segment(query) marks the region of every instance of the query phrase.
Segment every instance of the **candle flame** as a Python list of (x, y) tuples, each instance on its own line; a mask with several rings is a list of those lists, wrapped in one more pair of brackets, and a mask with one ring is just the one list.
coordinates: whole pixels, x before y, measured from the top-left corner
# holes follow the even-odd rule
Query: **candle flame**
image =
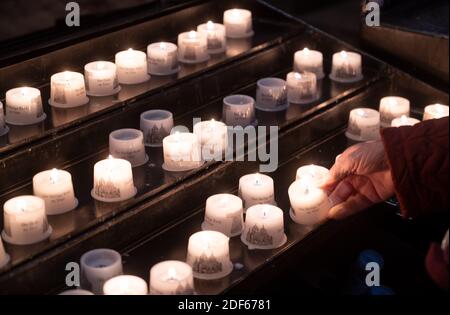
[(162, 42), (159, 44), (159, 46), (161, 50), (165, 50), (166, 48), (166, 43)]
[(295, 79), (299, 80), (303, 77), (302, 76), (300, 73), (296, 72), (294, 74)]
[(59, 176), (58, 174), (58, 170), (55, 168), (53, 168), (50, 173), (50, 180), (52, 184), (55, 184), (58, 180)]
[(402, 115), (400, 118), (401, 123), (405, 123), (404, 124), (408, 123), (408, 117), (406, 115)]
[(444, 105), (440, 104), (441, 103), (437, 103), (435, 104), (436, 108), (436, 112), (439, 114), (443, 114), (445, 112)]
[(105, 63), (103, 62), (98, 62), (97, 67), (98, 70), (101, 70), (105, 68)]
[(133, 48), (130, 48), (126, 51), (132, 52), (133, 50)]
[(171, 280), (176, 280), (177, 278), (177, 273), (175, 268), (171, 267), (168, 270), (168, 279)]
[(64, 80), (69, 81), (71, 77), (71, 72), (69, 71), (64, 71)]
[(27, 202), (26, 201), (22, 199), (18, 199), (17, 202), (17, 204), (16, 204), (19, 209), (24, 212), (25, 211), (27, 206)]
[(115, 158), (111, 155), (109, 155), (108, 158), (108, 160), (111, 160)]
[(346, 59), (348, 55), (346, 51), (345, 52), (344, 50), (340, 52), (341, 57), (344, 59)]
[(214, 30), (215, 26), (215, 25), (212, 21), (208, 21), (206, 24), (208, 30)]
[(388, 102), (390, 106), (394, 106), (397, 105), (397, 100), (393, 98), (389, 98)]
[(23, 97), (24, 96), (28, 95), (28, 89), (27, 87), (23, 87), (20, 89), (20, 93)]
[(308, 55), (309, 55), (310, 51), (307, 47), (306, 47), (302, 50), (303, 54)]
[(366, 112), (362, 109), (357, 109), (356, 113), (358, 113), (356, 114), (362, 117), (365, 117), (366, 116)]
[(191, 31), (188, 33), (188, 37), (191, 39), (195, 39), (197, 35), (197, 32), (192, 30), (193, 31)]

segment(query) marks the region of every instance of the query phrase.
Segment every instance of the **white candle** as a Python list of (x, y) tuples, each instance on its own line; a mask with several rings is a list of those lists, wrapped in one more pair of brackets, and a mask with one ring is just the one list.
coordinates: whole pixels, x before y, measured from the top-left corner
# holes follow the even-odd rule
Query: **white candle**
[(148, 287), (146, 281), (138, 277), (130, 275), (119, 275), (108, 280), (104, 283), (103, 290), (103, 295), (148, 295)]
[(87, 290), (79, 289), (74, 289), (70, 290), (67, 290), (60, 293), (59, 295), (94, 295), (93, 293)]
[(291, 206), (290, 215), (293, 221), (299, 224), (306, 225), (314, 225), (324, 220), (327, 216), (330, 207), (330, 203), (327, 194), (321, 189), (315, 186), (313, 183), (306, 179), (307, 180), (297, 180), (289, 186), (288, 192)]
[(256, 108), (260, 110), (267, 111), (278, 111), (285, 110), (288, 106), (286, 90), (286, 81), (282, 79), (273, 77), (264, 78), (257, 81), (256, 102)]
[(179, 171), (185, 171), (197, 168), (203, 164), (201, 157), (201, 146), (197, 136), (191, 133), (181, 133), (177, 132), (168, 136), (163, 139), (163, 150), (164, 160), (163, 169), (176, 172)]
[(324, 184), (327, 179), (329, 175), (329, 171), (327, 168), (320, 166), (312, 164), (310, 165), (306, 165), (301, 167), (297, 169), (296, 176), (296, 180), (306, 180), (310, 182), (313, 186), (319, 187), (323, 184)]
[(206, 202), (204, 221), (202, 225), (202, 230), (212, 230), (220, 232), (230, 237), (232, 237), (241, 234), (243, 227), (243, 202), (239, 197), (229, 194), (216, 194), (208, 198)]
[(409, 117), (410, 109), (410, 103), (408, 99), (402, 97), (392, 96), (384, 97), (380, 100), (379, 108), (380, 116), (380, 123), (381, 127), (390, 127), (393, 119), (398, 118), (404, 115)]
[(215, 23), (209, 20), (206, 24), (200, 24), (197, 28), (197, 32), (198, 32), (206, 36), (207, 40), (207, 49), (209, 54), (216, 54), (225, 52), (226, 48), (225, 26), (219, 23)]
[(116, 159), (109, 155), (109, 158), (98, 162), (94, 165), (94, 187), (91, 193), (92, 197), (100, 201), (109, 202), (114, 202), (123, 201), (131, 198), (136, 195), (137, 191), (134, 185), (133, 180), (132, 168), (131, 163), (123, 159)]
[(179, 52), (178, 57), (180, 62), (190, 64), (201, 63), (205, 62), (210, 59), (207, 49), (207, 38), (204, 34), (194, 31), (186, 32), (178, 34), (178, 42)]
[(16, 245), (25, 245), (37, 243), (46, 239), (51, 235), (52, 229), (47, 220), (45, 209), (45, 203), (43, 199), (35, 196), (20, 196), (8, 200), (4, 205), (4, 228), (2, 232), (2, 237), (7, 242)]
[(420, 123), (420, 120), (402, 115), (401, 117), (393, 119), (391, 123), (391, 127), (410, 126), (412, 126), (418, 123)]
[(248, 246), (249, 249), (272, 249), (280, 247), (286, 243), (287, 239), (286, 235), (284, 232), (284, 226), (283, 211), (279, 208), (275, 206), (267, 204), (259, 204), (251, 207), (247, 209), (244, 230), (241, 236), (241, 241)]
[(157, 43), (153, 43), (147, 46), (148, 66), (148, 72), (153, 75), (169, 75), (177, 73), (180, 69), (178, 61), (178, 48), (175, 44), (168, 42), (159, 42)]
[(6, 93), (6, 117), (5, 119), (8, 124), (17, 125), (29, 125), (41, 122), (46, 119), (46, 115), (43, 111), (41, 94), (38, 88), (27, 87), (22, 87), (9, 90)]
[(258, 173), (241, 176), (239, 183), (239, 197), (243, 200), (245, 209), (258, 204), (269, 204), (276, 205), (274, 197), (274, 184), (273, 180), (270, 176)]
[(75, 197), (72, 181), (72, 176), (68, 171), (54, 169), (41, 172), (37, 174), (33, 177), (33, 194), (42, 198), (45, 202), (45, 206), (47, 215), (56, 215), (68, 212), (76, 208), (78, 204), (78, 201)]
[(95, 61), (85, 65), (84, 70), (86, 85), (87, 94), (91, 96), (104, 96), (113, 95), (119, 92), (121, 88), (118, 81), (117, 71), (117, 67), (114, 63), (105, 61)]
[(226, 124), (230, 126), (240, 126), (245, 127), (249, 125), (256, 125), (257, 123), (255, 116), (255, 101), (252, 97), (245, 95), (231, 95), (223, 98), (223, 119)]
[(360, 54), (352, 52), (341, 51), (337, 53), (333, 54), (332, 63), (332, 70), (330, 75), (330, 79), (338, 82), (345, 83), (349, 83), (358, 81), (363, 78), (362, 71), (362, 58)]
[(226, 150), (228, 143), (228, 128), (224, 123), (216, 121), (213, 119), (209, 121), (204, 121), (196, 123), (193, 128), (193, 132), (198, 138), (201, 144), (202, 148), (202, 156), (203, 160), (207, 161), (212, 160), (221, 160), (223, 154)]
[(155, 109), (156, 110), (150, 110), (142, 113), (140, 117), (140, 128), (144, 134), (145, 141), (145, 145), (151, 147), (162, 146), (162, 142), (165, 137), (169, 135), (172, 129), (174, 124), (173, 115), (170, 111)]
[(423, 120), (436, 119), (445, 117), (449, 116), (449, 108), (447, 105), (437, 104), (433, 104), (425, 107), (424, 111)]
[(51, 106), (63, 108), (69, 108), (81, 106), (86, 104), (90, 101), (86, 94), (84, 76), (80, 73), (68, 71), (57, 73), (51, 76), (51, 97), (49, 103)]
[(231, 9), (224, 12), (223, 20), (226, 30), (226, 36), (230, 38), (245, 38), (250, 37), (254, 35), (252, 23), (252, 12), (248, 10), (242, 9)]
[(4, 116), (3, 108), (3, 104), (4, 103), (0, 102), (0, 136), (2, 136), (8, 133), (9, 129), (6, 125), (5, 123)]
[(316, 76), (317, 80), (323, 79), (325, 75), (323, 69), (323, 54), (319, 51), (313, 50), (309, 50), (306, 46), (303, 50), (297, 51), (294, 55), (294, 72), (313, 72)]
[(351, 110), (349, 116), (349, 120), (348, 127), (346, 132), (346, 136), (350, 139), (356, 141), (365, 141), (376, 140), (380, 138), (380, 116), (379, 112), (373, 109), (367, 108), (358, 108)]
[(95, 294), (103, 294), (103, 287), (105, 282), (110, 279), (117, 276), (122, 275), (123, 272), (121, 255), (116, 251), (109, 249), (94, 249), (83, 254), (80, 260), (81, 270), (81, 283), (83, 288), (91, 291)]
[(148, 81), (150, 77), (147, 72), (148, 70), (147, 61), (147, 57), (145, 53), (141, 51), (137, 51), (130, 48), (130, 49), (120, 52), (115, 55), (115, 61), (117, 68), (118, 80), (120, 84), (139, 84)]
[(1, 236), (0, 239), (0, 270), (9, 263), (10, 259), (10, 257), (7, 253), (4, 248), (3, 242)]
[(149, 159), (146, 153), (144, 143), (144, 137), (142, 131), (135, 129), (120, 129), (110, 133), (109, 138), (109, 149), (110, 153), (114, 158), (118, 158), (126, 160), (130, 162), (133, 167), (144, 165)]
[(304, 104), (309, 103), (314, 101), (318, 99), (317, 82), (316, 75), (311, 72), (305, 72), (301, 73), (297, 72), (291, 72), (287, 74), (287, 99), (289, 103), (300, 104)]
[(216, 231), (201, 231), (190, 236), (188, 246), (187, 262), (192, 268), (194, 277), (196, 278), (209, 280), (223, 278), (232, 272), (233, 266), (230, 260), (229, 251), (229, 238), (225, 235)]
[(183, 262), (179, 261), (170, 260), (161, 262), (153, 266), (150, 271), (150, 294), (155, 295), (194, 295), (194, 285), (193, 274), (191, 266)]

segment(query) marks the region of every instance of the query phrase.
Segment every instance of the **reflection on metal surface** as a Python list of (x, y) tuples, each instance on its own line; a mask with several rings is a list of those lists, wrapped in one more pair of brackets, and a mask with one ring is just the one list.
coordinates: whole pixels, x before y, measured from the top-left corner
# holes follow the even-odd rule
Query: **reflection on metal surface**
[(88, 109), (89, 105), (85, 105), (83, 106), (67, 109), (52, 107), (51, 106), (52, 118), (53, 126), (58, 127), (81, 118), (87, 115), (88, 113)]

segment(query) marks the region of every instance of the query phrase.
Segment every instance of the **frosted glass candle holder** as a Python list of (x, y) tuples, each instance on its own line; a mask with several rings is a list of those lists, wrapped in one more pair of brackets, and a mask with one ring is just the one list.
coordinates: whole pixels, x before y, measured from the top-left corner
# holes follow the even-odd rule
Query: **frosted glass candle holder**
[(433, 104), (425, 107), (423, 116), (423, 120), (436, 119), (437, 119), (449, 116), (449, 109), (448, 105), (438, 104)]
[(379, 107), (380, 117), (380, 123), (381, 127), (385, 128), (386, 127), (390, 127), (393, 119), (398, 118), (404, 115), (409, 117), (410, 111), (410, 103), (408, 99), (402, 97), (392, 96), (383, 97), (380, 101)]
[(360, 54), (352, 52), (341, 51), (337, 53), (333, 54), (332, 63), (332, 68), (330, 76), (331, 80), (342, 83), (351, 83), (359, 81), (363, 79), (362, 68), (362, 58)]
[(291, 72), (287, 74), (287, 99), (289, 103), (300, 104), (305, 104), (310, 103), (318, 99), (317, 79), (315, 74), (311, 72), (305, 72), (301, 73), (295, 72)]
[(201, 157), (201, 146), (197, 136), (192, 133), (179, 133), (177, 132), (168, 136), (163, 139), (163, 152), (164, 160), (163, 169), (172, 172), (181, 172), (191, 170), (200, 167), (204, 162)]
[(131, 85), (144, 83), (150, 79), (150, 75), (148, 75), (147, 55), (141, 51), (134, 50), (130, 48), (130, 49), (120, 52), (115, 55), (115, 63), (117, 67), (118, 82), (121, 84), (126, 84)]
[(146, 146), (155, 147), (162, 146), (163, 139), (170, 134), (174, 124), (173, 115), (170, 111), (155, 109), (157, 110), (150, 110), (142, 113), (140, 117), (140, 128), (144, 135), (144, 142)]
[(180, 62), (189, 64), (193, 64), (202, 63), (208, 61), (210, 57), (209, 56), (207, 48), (207, 38), (204, 34), (194, 31), (185, 32), (178, 35), (178, 46), (179, 52), (178, 57)]
[(245, 127), (251, 125), (256, 125), (257, 123), (255, 116), (255, 101), (252, 97), (245, 95), (231, 95), (223, 98), (223, 119), (225, 123), (229, 126), (240, 126)]
[(270, 77), (268, 78), (264, 78), (257, 81), (256, 104), (256, 108), (263, 111), (280, 111), (285, 110), (288, 106), (286, 90), (286, 81), (279, 78)]
[(51, 96), (49, 100), (49, 105), (59, 108), (71, 108), (85, 105), (89, 102), (89, 98), (87, 96), (85, 86), (85, 80), (83, 74), (69, 71), (57, 73), (51, 76)]
[(161, 262), (153, 266), (150, 271), (150, 295), (194, 295), (194, 283), (193, 272), (191, 266), (184, 262), (172, 260)]
[(254, 36), (253, 28), (252, 17), (252, 12), (248, 10), (242, 9), (231, 9), (224, 12), (223, 20), (226, 30), (226, 36), (229, 38), (246, 38)]
[(209, 121), (201, 121), (195, 124), (193, 128), (193, 132), (198, 138), (201, 144), (202, 148), (202, 159), (206, 161), (215, 160), (221, 160), (223, 155), (227, 149), (228, 141), (228, 129), (226, 125), (222, 122), (218, 122), (213, 119)]
[(143, 165), (148, 162), (148, 156), (146, 153), (144, 143), (144, 137), (142, 131), (135, 129), (120, 129), (114, 131), (110, 133), (109, 138), (109, 149), (110, 153), (113, 157), (126, 160), (131, 163), (132, 167), (135, 167)]
[(158, 76), (171, 75), (177, 73), (180, 69), (178, 61), (178, 48), (175, 44), (168, 42), (159, 42), (150, 44), (147, 48), (148, 68), (148, 72), (153, 75), (160, 75)]
[(42, 100), (40, 91), (38, 89), (30, 87), (22, 87), (16, 88), (7, 91), (5, 100), (6, 102), (6, 113), (5, 120), (8, 124), (15, 125), (30, 125), (40, 123), (46, 119), (46, 115), (43, 111)]
[(325, 183), (328, 178), (329, 174), (329, 170), (325, 167), (312, 164), (308, 165), (304, 165), (297, 169), (296, 176), (296, 180), (299, 180), (308, 181), (314, 186), (319, 187), (323, 184)]
[(380, 116), (379, 112), (373, 109), (367, 108), (359, 108), (351, 110), (349, 117), (349, 121), (348, 126), (346, 133), (346, 137), (354, 141), (358, 141), (362, 142), (365, 141), (378, 140), (380, 137)]
[(197, 28), (197, 32), (203, 34), (207, 39), (207, 50), (209, 54), (217, 54), (225, 52), (226, 48), (226, 44), (225, 27), (223, 24), (218, 23), (214, 23), (211, 21), (206, 22), (208, 23), (200, 24)]
[(91, 62), (85, 65), (84, 70), (85, 79), (86, 83), (86, 87), (87, 95), (92, 96), (107, 96), (117, 94), (121, 88), (119, 84), (117, 72), (117, 67), (114, 63), (106, 61), (94, 61), (96, 62)]
[(244, 205), (244, 209), (248, 209), (250, 207), (254, 205), (261, 204), (267, 204), (276, 205), (274, 194), (274, 181), (270, 176), (258, 173), (248, 174), (241, 177), (239, 181), (239, 196), (243, 201)]
[(323, 79), (325, 75), (323, 69), (323, 55), (321, 52), (314, 50), (309, 50), (307, 47), (302, 50), (298, 51), (294, 55), (294, 72), (313, 72), (316, 76), (317, 80)]

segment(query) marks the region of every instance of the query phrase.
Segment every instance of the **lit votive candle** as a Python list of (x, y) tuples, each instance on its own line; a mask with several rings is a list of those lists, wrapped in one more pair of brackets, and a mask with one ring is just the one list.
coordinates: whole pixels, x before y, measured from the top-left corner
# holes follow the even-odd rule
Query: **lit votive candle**
[(252, 12), (248, 10), (242, 9), (231, 9), (224, 12), (223, 20), (226, 30), (226, 36), (230, 38), (245, 38), (250, 37), (254, 35), (252, 21)]
[(447, 105), (437, 104), (433, 104), (425, 107), (424, 111), (423, 120), (436, 119), (445, 117), (449, 116), (449, 108)]
[(0, 236), (0, 269), (1, 269), (8, 264), (10, 260), (10, 256), (7, 253), (4, 248), (3, 242)]
[(117, 67), (114, 63), (105, 61), (95, 61), (85, 65), (84, 70), (86, 85), (86, 90), (88, 95), (93, 96), (103, 96), (114, 95), (120, 91), (120, 86), (118, 80), (117, 71)]
[(117, 276), (122, 275), (123, 271), (121, 255), (116, 251), (109, 249), (105, 249), (94, 249), (83, 254), (80, 260), (81, 268), (81, 284), (83, 288), (92, 292), (98, 295), (103, 293), (103, 287), (106, 281)]
[(392, 96), (384, 97), (380, 100), (379, 108), (380, 116), (380, 123), (381, 127), (390, 127), (393, 119), (398, 118), (404, 115), (409, 117), (410, 109), (410, 103), (408, 99), (402, 97)]
[(302, 50), (298, 51), (294, 54), (294, 72), (313, 72), (316, 76), (317, 80), (323, 79), (325, 75), (323, 69), (323, 55), (321, 52), (314, 50), (309, 50), (307, 47)]
[(97, 200), (107, 202), (117, 202), (129, 199), (136, 195), (137, 191), (134, 185), (133, 180), (132, 168), (131, 163), (123, 159), (116, 159), (109, 155), (109, 158), (98, 162), (94, 165), (94, 187), (91, 193), (92, 197)]
[(130, 49), (120, 52), (115, 55), (115, 63), (117, 67), (118, 81), (121, 84), (139, 84), (148, 81), (150, 77), (147, 72), (148, 70), (147, 61), (147, 57), (145, 53), (141, 51), (134, 50), (130, 48)]
[(178, 48), (175, 44), (168, 42), (160, 42), (156, 43), (153, 43), (147, 46), (148, 72), (153, 75), (171, 75), (177, 73), (180, 69), (178, 61)]
[(231, 194), (216, 194), (208, 198), (206, 202), (204, 221), (202, 225), (202, 230), (212, 230), (220, 232), (230, 237), (232, 237), (241, 234), (243, 227), (243, 204), (240, 198)]
[(226, 124), (230, 126), (240, 126), (245, 127), (251, 125), (256, 125), (257, 123), (255, 116), (255, 101), (252, 97), (245, 95), (231, 95), (223, 98), (223, 119)]
[(308, 181), (313, 185), (317, 187), (318, 187), (325, 183), (329, 175), (329, 170), (326, 168), (322, 166), (312, 164), (310, 165), (304, 165), (297, 169), (296, 176), (296, 180), (304, 180)]
[(258, 204), (269, 204), (276, 205), (274, 197), (274, 181), (270, 176), (258, 173), (255, 173), (242, 176), (239, 181), (239, 197), (243, 200), (245, 209)]
[(196, 278), (209, 280), (223, 278), (232, 272), (233, 266), (230, 260), (229, 251), (229, 238), (225, 235), (216, 231), (201, 231), (190, 236), (188, 246), (187, 262), (192, 268), (194, 277)]
[(373, 109), (367, 108), (359, 108), (351, 110), (349, 116), (349, 120), (348, 127), (346, 133), (347, 138), (356, 141), (365, 141), (376, 140), (380, 138), (380, 116), (379, 112)]
[(209, 20), (206, 24), (200, 24), (197, 28), (197, 32), (202, 34), (206, 36), (207, 40), (207, 49), (209, 54), (216, 54), (225, 52), (226, 48), (225, 26), (219, 23), (215, 23)]
[(48, 103), (52, 106), (62, 108), (69, 108), (81, 106), (86, 104), (90, 101), (86, 94), (85, 85), (85, 80), (83, 74), (69, 71), (62, 72), (58, 73), (51, 76), (51, 97)]
[(9, 129), (7, 125), (6, 127), (4, 116), (3, 108), (3, 104), (4, 103), (0, 102), (0, 136), (2, 136), (9, 132)]
[(144, 143), (144, 137), (142, 131), (135, 129), (120, 129), (114, 131), (110, 133), (109, 138), (109, 149), (110, 153), (114, 158), (118, 158), (126, 160), (130, 162), (133, 167), (141, 166), (147, 162), (149, 158), (146, 153)]
[(153, 266), (150, 271), (150, 295), (194, 295), (194, 285), (193, 274), (191, 266), (181, 261), (170, 260), (161, 262)]
[(288, 106), (286, 91), (286, 83), (283, 79), (272, 77), (264, 78), (257, 81), (256, 102), (256, 108), (260, 110), (267, 111), (278, 111), (285, 110)]
[(201, 144), (202, 148), (202, 156), (203, 160), (207, 161), (212, 160), (221, 160), (222, 156), (225, 151), (227, 147), (228, 142), (227, 127), (224, 123), (216, 121), (213, 119), (209, 121), (202, 121), (195, 124), (193, 128), (193, 132), (198, 138)]
[(168, 136), (163, 139), (163, 152), (164, 160), (163, 169), (168, 171), (179, 172), (194, 169), (200, 167), (203, 163), (201, 156), (201, 146), (197, 136), (192, 133), (181, 133), (177, 132)]
[(290, 215), (293, 221), (299, 224), (306, 225), (314, 225), (323, 221), (327, 216), (330, 207), (330, 203), (327, 194), (307, 179), (297, 180), (289, 186), (288, 192), (291, 206)]
[(184, 32), (178, 35), (178, 44), (179, 52), (178, 57), (180, 62), (191, 64), (201, 63), (205, 62), (210, 59), (207, 49), (207, 38), (204, 34), (194, 31), (190, 31), (188, 32)]
[(67, 290), (60, 293), (59, 295), (94, 295), (93, 293), (87, 290), (79, 289), (70, 289), (72, 290)]
[(22, 87), (9, 90), (6, 93), (6, 117), (5, 119), (8, 124), (17, 125), (29, 125), (41, 122), (46, 119), (46, 115), (43, 111), (41, 94), (38, 88), (27, 87)]
[(72, 181), (72, 177), (70, 173), (63, 170), (53, 169), (38, 173), (33, 178), (33, 191), (34, 195), (42, 198), (45, 202), (45, 206), (47, 215), (56, 215), (68, 212), (76, 208), (78, 204), (78, 201), (75, 197)]
[(300, 104), (304, 104), (309, 103), (314, 101), (318, 99), (317, 82), (316, 75), (311, 72), (301, 72), (303, 73), (295, 72), (291, 72), (287, 74), (287, 99), (289, 103)]
[(393, 119), (391, 123), (391, 127), (410, 126), (412, 126), (418, 123), (420, 123), (420, 120), (410, 117), (405, 116), (407, 115), (402, 115), (401, 117)]
[(103, 295), (148, 295), (148, 287), (146, 281), (141, 278), (135, 276), (129, 275), (119, 275), (108, 280), (104, 283), (103, 290)]
[(333, 54), (332, 63), (332, 70), (330, 75), (330, 79), (338, 82), (345, 83), (349, 83), (358, 81), (363, 78), (362, 71), (362, 58), (360, 54), (352, 52), (341, 51), (337, 53)]
[(142, 113), (140, 117), (140, 130), (144, 133), (145, 145), (151, 147), (162, 146), (163, 139), (170, 134), (174, 124), (173, 115), (170, 111), (156, 109), (154, 110), (150, 110)]
[(20, 196), (8, 200), (4, 205), (4, 228), (2, 232), (2, 237), (7, 242), (16, 245), (25, 245), (37, 243), (46, 239), (51, 235), (52, 229), (47, 220), (45, 208), (45, 203), (43, 199), (35, 196)]

